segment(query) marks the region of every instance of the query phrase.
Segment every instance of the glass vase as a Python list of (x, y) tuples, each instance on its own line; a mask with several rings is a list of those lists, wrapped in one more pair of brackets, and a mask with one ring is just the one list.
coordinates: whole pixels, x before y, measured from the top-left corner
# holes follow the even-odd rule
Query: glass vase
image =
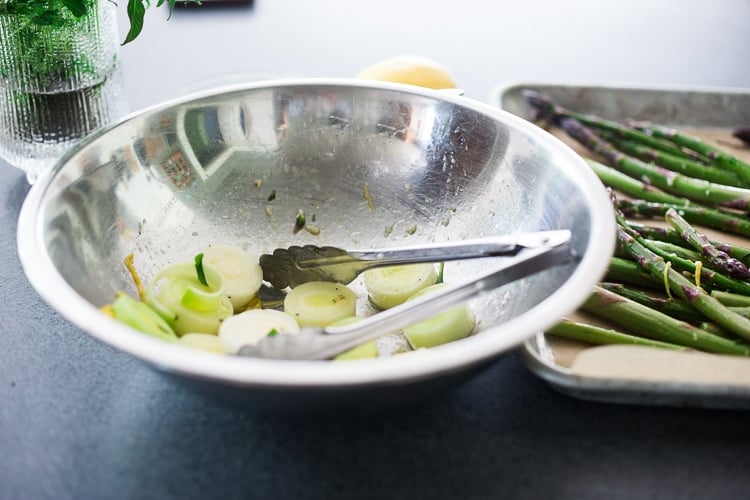
[(115, 3), (105, 0), (87, 0), (85, 12), (76, 16), (60, 2), (35, 2), (31, 0), (8, 0), (0, 5), (0, 156), (10, 164), (25, 171), (28, 181), (33, 184), (37, 177), (50, 168), (63, 153), (78, 141), (95, 130), (121, 117), (127, 112), (119, 61), (119, 41)]

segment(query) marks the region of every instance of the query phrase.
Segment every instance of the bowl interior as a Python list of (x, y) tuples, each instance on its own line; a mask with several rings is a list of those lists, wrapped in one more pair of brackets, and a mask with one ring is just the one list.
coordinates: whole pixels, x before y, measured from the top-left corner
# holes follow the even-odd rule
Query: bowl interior
[[(134, 252), (136, 267), (145, 281), (167, 263), (188, 260), (212, 242), (239, 244), (257, 255), (290, 245), (332, 245), (350, 249), (451, 241), (510, 232), (565, 228), (573, 231), (572, 245), (582, 261), (549, 269), (489, 293), (470, 302), (478, 321), (478, 335), (444, 348), (465, 350), (461, 361), (491, 357), (524, 340), (579, 305), (603, 271), (612, 249), (612, 228), (604, 189), (574, 153), (544, 132), (519, 119), (468, 99), (403, 86), (315, 81), (263, 83), (196, 96), (148, 110), (86, 140), (60, 162), (52, 174), (34, 186), (20, 225), (33, 228), (20, 244), (26, 272), (45, 298), (74, 322), (104, 340), (129, 350), (120, 328), (105, 319), (85, 320), (120, 291), (136, 292), (122, 260)], [(492, 259), (446, 263), (444, 274), (447, 283), (489, 268)], [(168, 365), (161, 353), (179, 348), (172, 360), (189, 355), (177, 346), (148, 344), (153, 363)], [(359, 311), (364, 314), (372, 313), (360, 280), (351, 285), (360, 296)], [(43, 259), (52, 275), (36, 278), (32, 269)], [(303, 211), (310, 230), (294, 231), (296, 216)], [(92, 307), (72, 313), (69, 302), (81, 300)], [(128, 331), (126, 340), (144, 336)]]

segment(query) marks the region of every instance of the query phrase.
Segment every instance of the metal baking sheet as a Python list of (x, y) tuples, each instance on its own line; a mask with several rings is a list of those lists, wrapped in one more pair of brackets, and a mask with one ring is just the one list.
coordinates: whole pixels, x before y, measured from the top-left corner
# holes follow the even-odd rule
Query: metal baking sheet
[[(584, 399), (614, 403), (745, 409), (750, 409), (750, 359), (682, 352), (663, 354), (654, 349), (618, 351), (625, 346), (592, 346), (540, 334), (523, 344), (523, 357), (527, 367), (561, 393)], [(750, 89), (726, 88), (646, 87), (612, 84), (589, 84), (542, 82), (509, 82), (495, 87), (489, 97), (490, 103), (524, 118), (529, 118), (531, 110), (522, 97), (522, 90), (530, 88), (548, 94), (559, 104), (581, 112), (593, 113), (614, 120), (633, 118), (681, 128), (706, 137), (722, 147), (746, 157), (750, 156), (750, 150), (731, 137), (731, 130), (739, 126), (750, 126)], [(624, 352), (631, 357), (628, 365), (620, 356)]]

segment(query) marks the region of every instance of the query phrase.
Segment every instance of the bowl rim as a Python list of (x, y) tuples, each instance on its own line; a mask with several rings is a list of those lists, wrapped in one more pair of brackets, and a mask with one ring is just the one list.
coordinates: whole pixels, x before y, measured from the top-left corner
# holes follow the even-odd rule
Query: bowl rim
[[(606, 270), (615, 245), (615, 222), (612, 206), (604, 186), (579, 155), (559, 139), (525, 120), (490, 104), (456, 94), (403, 84), (342, 78), (289, 78), (228, 85), (200, 91), (151, 106), (135, 112), (85, 138), (63, 155), (51, 170), (41, 176), (31, 188), (20, 211), (17, 233), (17, 250), (25, 275), (42, 299), (71, 323), (95, 338), (163, 371), (242, 387), (340, 387), (415, 381), (460, 371), (492, 360), (550, 326), (582, 304)], [(177, 344), (167, 343), (143, 334), (103, 314), (74, 290), (57, 271), (43, 245), (43, 228), (40, 217), (46, 192), (58, 174), (75, 155), (112, 129), (123, 126), (131, 120), (197, 99), (228, 93), (280, 86), (341, 86), (402, 92), (447, 102), (468, 108), (514, 127), (567, 158), (570, 168), (576, 168), (576, 178), (588, 206), (592, 208), (588, 247), (575, 270), (559, 288), (530, 310), (502, 324), (486, 328), (481, 335), (473, 335), (458, 342), (392, 357), (341, 362), (270, 360), (217, 355)], [(501, 328), (505, 331), (499, 340), (491, 331)], [(533, 320), (536, 328), (523, 327)]]

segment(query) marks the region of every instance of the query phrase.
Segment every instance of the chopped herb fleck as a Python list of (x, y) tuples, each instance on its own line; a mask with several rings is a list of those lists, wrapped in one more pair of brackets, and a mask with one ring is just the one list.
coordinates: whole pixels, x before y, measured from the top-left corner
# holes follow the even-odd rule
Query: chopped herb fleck
[(300, 209), (297, 213), (293, 233), (296, 234), (305, 227), (306, 221), (304, 211)]
[(272, 190), (267, 199), (268, 202), (272, 201), (276, 199), (276, 190)]
[(279, 332), (274, 328), (273, 328), (268, 332), (267, 336), (269, 337), (273, 337), (277, 335), (278, 335)]

